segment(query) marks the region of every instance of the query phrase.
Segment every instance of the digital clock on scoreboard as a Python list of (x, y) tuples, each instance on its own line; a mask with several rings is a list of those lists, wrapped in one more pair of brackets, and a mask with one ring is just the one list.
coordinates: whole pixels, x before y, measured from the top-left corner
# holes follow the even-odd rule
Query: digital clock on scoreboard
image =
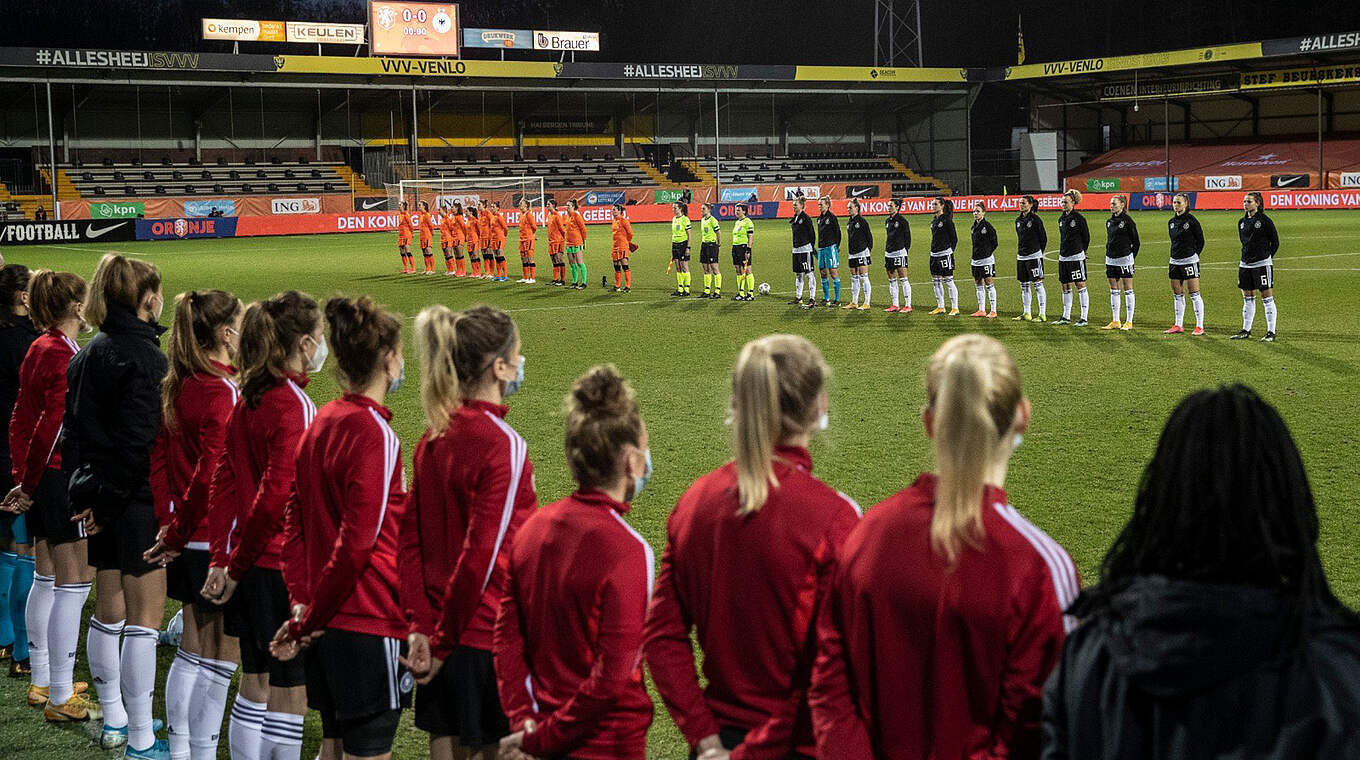
[(457, 56), (459, 52), (459, 21), (457, 4), (423, 2), (395, 2), (384, 0), (371, 0), (369, 7), (371, 34), (370, 53), (375, 55), (414, 56)]

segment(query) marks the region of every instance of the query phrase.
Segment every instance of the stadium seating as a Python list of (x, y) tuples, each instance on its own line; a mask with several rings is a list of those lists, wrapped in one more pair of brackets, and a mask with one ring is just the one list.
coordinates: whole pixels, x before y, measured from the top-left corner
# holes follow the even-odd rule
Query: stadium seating
[(895, 193), (931, 194), (940, 192), (944, 189), (939, 183), (927, 178), (903, 172), (899, 164), (887, 157), (861, 152), (848, 153), (793, 153), (785, 157), (771, 155), (724, 156), (721, 161), (711, 156), (692, 159), (710, 175), (721, 169), (721, 178), (724, 184), (779, 184), (852, 182), (891, 182)]
[(578, 152), (571, 154), (541, 152), (531, 156), (527, 154), (534, 149), (526, 149), (526, 157), (522, 159), (497, 153), (474, 156), (466, 154), (438, 153), (421, 155), (420, 175), (421, 179), (469, 179), (529, 176), (543, 177), (546, 189), (561, 190), (586, 189), (596, 187), (625, 187), (656, 184), (638, 160)]
[(124, 196), (178, 196), (267, 193), (314, 193), (347, 192), (350, 184), (341, 175), (342, 163), (274, 163), (258, 165), (243, 162), (206, 165), (175, 164), (139, 165), (128, 163), (102, 163), (98, 165), (66, 166), (60, 167), (80, 194), (85, 197)]

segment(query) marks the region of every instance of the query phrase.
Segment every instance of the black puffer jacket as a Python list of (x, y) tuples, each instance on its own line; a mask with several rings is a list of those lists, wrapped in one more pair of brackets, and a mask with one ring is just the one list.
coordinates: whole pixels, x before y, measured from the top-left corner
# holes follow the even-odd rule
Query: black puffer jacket
[(1145, 577), (1112, 598), (1110, 608), (1093, 616), (1068, 635), (1059, 666), (1046, 685), (1044, 700), (1045, 760), (1141, 760), (1211, 758), (1272, 759), (1360, 757), (1360, 631), (1338, 619), (1316, 620), (1299, 651), (1278, 653), (1290, 602), (1266, 590)]
[(73, 512), (93, 508), (96, 524), (111, 525), (133, 501), (152, 503), (149, 482), (151, 452), (161, 425), (161, 384), (169, 365), (159, 346), (159, 338), (166, 328), (139, 319), (128, 309), (111, 304), (99, 334), (69, 363), (62, 455), (63, 468), (71, 475), (70, 492)]
[(39, 334), (28, 316), (2, 315), (0, 319), (0, 412), (3, 416), (4, 430), (0, 430), (0, 478), (0, 484), (5, 486), (6, 493), (12, 485), (12, 464), (7, 431), (19, 391), (19, 370), (28, 350)]

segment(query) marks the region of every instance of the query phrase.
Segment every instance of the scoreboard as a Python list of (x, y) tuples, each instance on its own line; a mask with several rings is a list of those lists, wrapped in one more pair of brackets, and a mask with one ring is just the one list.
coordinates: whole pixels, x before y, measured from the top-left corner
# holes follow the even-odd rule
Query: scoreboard
[(371, 37), (370, 51), (372, 55), (415, 56), (459, 56), (459, 5), (448, 3), (372, 0), (369, 6)]

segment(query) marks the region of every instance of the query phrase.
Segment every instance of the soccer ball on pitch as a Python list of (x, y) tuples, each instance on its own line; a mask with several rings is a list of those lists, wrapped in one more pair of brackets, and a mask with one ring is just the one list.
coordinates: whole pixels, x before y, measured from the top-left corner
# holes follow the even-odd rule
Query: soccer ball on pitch
[(758, 285), (758, 292), (762, 295), (768, 295), (771, 290), (769, 283), (763, 282)]

